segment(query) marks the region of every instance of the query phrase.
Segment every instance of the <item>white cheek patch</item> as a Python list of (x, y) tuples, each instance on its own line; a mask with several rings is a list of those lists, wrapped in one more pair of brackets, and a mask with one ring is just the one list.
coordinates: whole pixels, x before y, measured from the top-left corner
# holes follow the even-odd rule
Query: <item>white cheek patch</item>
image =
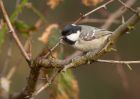
[(67, 36), (67, 40), (68, 39), (72, 41), (77, 41), (79, 39), (80, 31), (77, 31), (77, 33), (73, 33), (73, 34)]

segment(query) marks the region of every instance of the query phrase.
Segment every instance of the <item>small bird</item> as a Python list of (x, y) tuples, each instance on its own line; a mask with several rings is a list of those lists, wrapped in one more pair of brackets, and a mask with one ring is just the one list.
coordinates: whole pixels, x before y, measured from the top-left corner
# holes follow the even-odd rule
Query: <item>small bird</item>
[(106, 31), (108, 30), (101, 29), (94, 27), (86, 25), (80, 25), (72, 24), (68, 24), (70, 25), (66, 25), (64, 28), (61, 33), (62, 35), (62, 40), (68, 44), (79, 50), (83, 51), (84, 52), (94, 51), (99, 49), (104, 43), (112, 33), (111, 31)]

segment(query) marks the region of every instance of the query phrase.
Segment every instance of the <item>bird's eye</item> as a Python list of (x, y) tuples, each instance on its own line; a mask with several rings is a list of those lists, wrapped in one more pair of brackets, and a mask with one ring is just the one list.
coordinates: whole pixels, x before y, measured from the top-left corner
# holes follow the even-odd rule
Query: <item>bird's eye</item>
[(62, 36), (66, 36), (68, 32), (68, 30), (64, 30), (61, 32)]

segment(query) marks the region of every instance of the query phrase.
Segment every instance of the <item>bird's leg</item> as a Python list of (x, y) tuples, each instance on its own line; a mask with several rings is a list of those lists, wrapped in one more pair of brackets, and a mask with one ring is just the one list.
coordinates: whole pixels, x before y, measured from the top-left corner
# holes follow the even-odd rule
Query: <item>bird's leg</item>
[(106, 52), (117, 51), (117, 49), (113, 48), (112, 47), (113, 43), (114, 45), (114, 41), (112, 39), (108, 38), (108, 43), (105, 45), (104, 49)]

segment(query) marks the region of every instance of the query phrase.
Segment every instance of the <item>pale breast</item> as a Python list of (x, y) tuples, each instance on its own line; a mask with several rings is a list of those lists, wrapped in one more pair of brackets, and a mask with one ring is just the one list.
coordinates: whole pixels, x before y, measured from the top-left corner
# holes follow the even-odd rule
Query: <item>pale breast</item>
[(107, 38), (108, 38), (109, 35), (96, 39), (89, 41), (85, 41), (81, 39), (76, 42), (74, 46), (76, 48), (82, 51), (93, 51), (99, 48), (101, 47), (99, 46), (102, 46)]

